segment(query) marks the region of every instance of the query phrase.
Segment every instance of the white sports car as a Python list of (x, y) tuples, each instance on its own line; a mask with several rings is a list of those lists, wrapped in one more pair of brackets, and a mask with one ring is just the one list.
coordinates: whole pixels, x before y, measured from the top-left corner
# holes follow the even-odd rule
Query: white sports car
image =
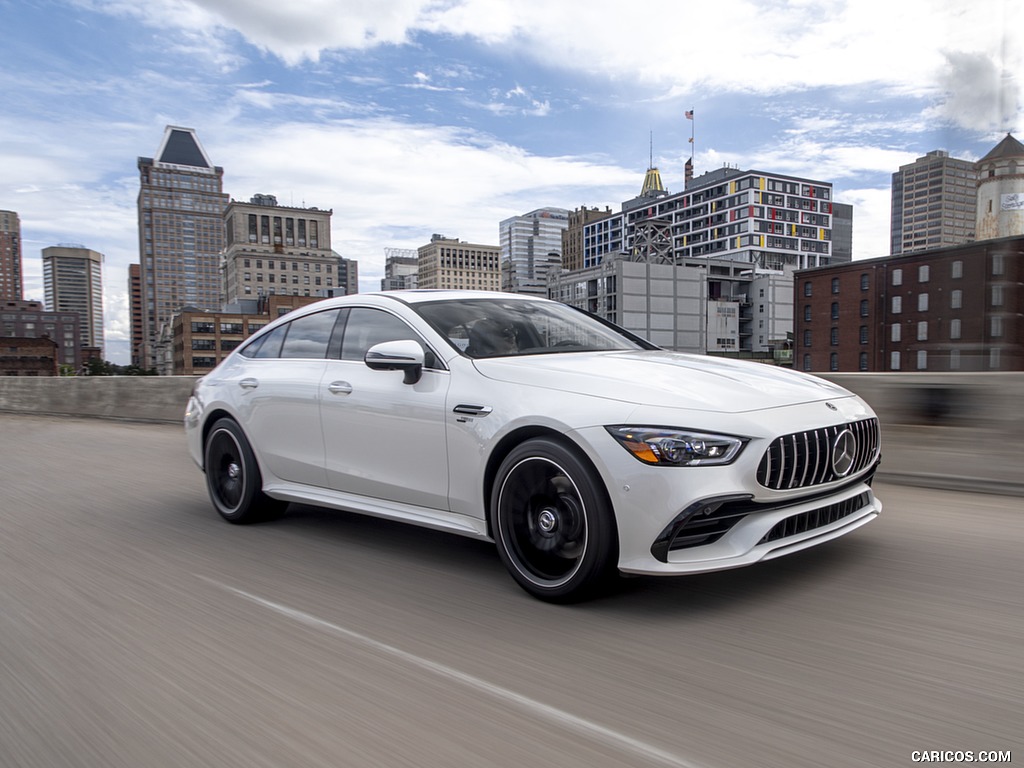
[(523, 589), (544, 600), (566, 602), (592, 595), (615, 573), (673, 575), (733, 568), (795, 552), (842, 536), (876, 518), (882, 507), (870, 488), (880, 457), (879, 422), (869, 406), (857, 396), (825, 380), (765, 365), (665, 351), (617, 327), (560, 303), (520, 295), (461, 291), (412, 291), (354, 295), (322, 301), (285, 315), (252, 337), (197, 383), (184, 416), (190, 453), (204, 473), (216, 511), (233, 524), (263, 520), (295, 502), (370, 514), (493, 541), (504, 564)]

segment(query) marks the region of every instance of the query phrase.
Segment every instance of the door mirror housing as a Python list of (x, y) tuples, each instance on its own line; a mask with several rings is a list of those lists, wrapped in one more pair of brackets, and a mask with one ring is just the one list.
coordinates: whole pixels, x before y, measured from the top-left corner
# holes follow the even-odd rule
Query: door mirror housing
[(399, 340), (379, 343), (371, 347), (364, 356), (364, 362), (370, 369), (383, 371), (394, 370), (404, 371), (404, 384), (415, 384), (421, 378), (425, 357), (424, 350), (420, 343), (414, 340)]

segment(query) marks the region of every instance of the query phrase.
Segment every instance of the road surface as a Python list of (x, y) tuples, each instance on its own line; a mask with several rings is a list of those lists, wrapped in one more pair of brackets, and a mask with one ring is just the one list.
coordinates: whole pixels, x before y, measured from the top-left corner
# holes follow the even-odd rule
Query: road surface
[(608, 598), (570, 608), (543, 604), (519, 591), (486, 543), (359, 516), (295, 506), (276, 523), (233, 527), (215, 515), (177, 427), (0, 414), (0, 767), (34, 768), (265, 767), (546, 767), (835, 768), (911, 766), (920, 751), (1008, 752), (1024, 763), (1024, 510), (1021, 499), (878, 484), (886, 512), (869, 526), (819, 549), (742, 570), (676, 579), (631, 579)]

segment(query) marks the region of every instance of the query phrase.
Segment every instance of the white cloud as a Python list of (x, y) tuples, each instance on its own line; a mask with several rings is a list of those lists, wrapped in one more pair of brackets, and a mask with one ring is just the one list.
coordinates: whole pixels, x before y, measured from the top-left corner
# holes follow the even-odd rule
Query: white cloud
[(268, 128), (233, 128), (221, 147), (216, 138), (203, 141), (215, 162), (233, 170), (225, 180), (225, 190), (240, 200), (261, 192), (275, 194), (281, 204), (333, 209), (332, 226), (334, 247), (346, 257), (358, 259), (365, 288), (378, 288), (383, 266), (383, 249), (388, 246), (414, 248), (429, 241), (430, 234), (440, 232), (468, 241), (497, 244), (499, 220), (545, 205), (572, 207), (581, 199), (592, 205), (616, 202), (636, 194), (640, 180), (635, 171), (597, 160), (536, 156), (484, 134), (458, 128), (408, 124), (388, 119), (340, 121), (322, 125), (291, 123)]
[(886, 257), (890, 253), (891, 194), (889, 189), (848, 189), (836, 194), (836, 202), (852, 205), (854, 209), (853, 232), (853, 251), (857, 259)]
[(300, 3), (283, 3), (278, 0), (151, 0), (145, 4), (126, 0), (89, 0), (90, 7), (137, 18), (152, 26), (186, 30), (208, 49), (221, 49), (210, 30), (231, 30), (292, 66), (319, 59), (324, 51), (363, 50), (376, 46), (409, 44), (421, 32), (461, 36), (557, 67), (680, 92), (723, 89), (748, 93), (772, 93), (811, 87), (875, 83), (932, 93), (949, 57), (954, 60), (958, 51), (972, 51), (1000, 70), (1019, 77), (1022, 53), (1012, 37), (1022, 26), (1018, 0), (844, 0), (826, 6), (809, 0), (783, 0), (769, 3), (746, 0), (720, 0), (713, 4), (682, 3), (677, 0), (650, 0), (628, 13), (617, 0), (591, 0), (584, 13), (575, 3), (535, 0), (366, 0), (345, 3), (343, 13), (335, 0), (306, 0)]

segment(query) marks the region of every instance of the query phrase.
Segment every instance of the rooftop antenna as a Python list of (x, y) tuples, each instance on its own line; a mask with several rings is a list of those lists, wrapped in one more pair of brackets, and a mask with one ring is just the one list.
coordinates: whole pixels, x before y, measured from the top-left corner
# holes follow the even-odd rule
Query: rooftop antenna
[(653, 129), (650, 132), (650, 157), (649, 168), (653, 168)]

